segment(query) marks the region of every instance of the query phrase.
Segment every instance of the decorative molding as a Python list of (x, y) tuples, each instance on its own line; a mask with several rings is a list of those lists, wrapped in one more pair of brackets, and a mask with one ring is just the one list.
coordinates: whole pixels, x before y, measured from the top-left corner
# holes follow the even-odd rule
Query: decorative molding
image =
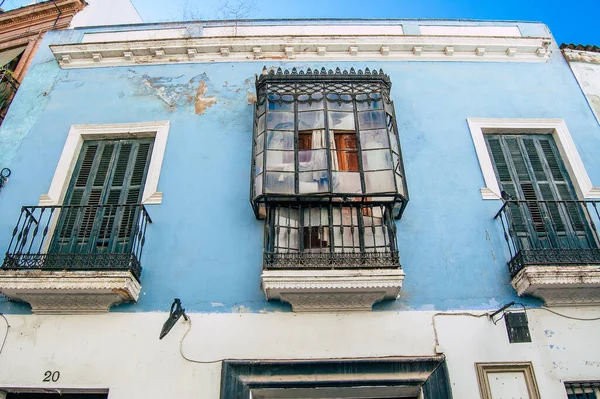
[(576, 148), (575, 144), (564, 120), (560, 119), (480, 118), (468, 118), (467, 121), (481, 169), (486, 187), (481, 188), (482, 199), (500, 199), (500, 189), (495, 174), (493, 165), (485, 142), (484, 133), (507, 133), (552, 134), (572, 181), (579, 199), (600, 199), (600, 187), (594, 187)]
[(39, 206), (61, 205), (84, 140), (154, 137), (154, 144), (142, 197), (142, 204), (160, 204), (162, 200), (162, 193), (157, 191), (160, 174), (170, 126), (170, 121), (157, 121), (153, 122), (87, 125), (73, 125), (69, 132), (53, 178), (48, 193), (40, 195)]
[[(156, 40), (137, 40), (91, 43), (58, 44), (49, 46), (63, 69), (144, 64), (227, 62), (243, 62), (270, 59), (279, 61), (292, 58), (299, 61), (389, 60), (442, 61), (525, 62), (546, 62), (551, 54), (549, 47), (552, 40), (548, 37), (488, 37), (395, 35), (313, 36), (305, 35), (289, 36), (284, 34), (275, 36), (246, 36), (179, 38)], [(222, 48), (229, 49), (228, 56), (223, 56)], [(196, 50), (194, 57), (189, 56), (189, 49)], [(99, 54), (95, 60), (92, 54)]]
[(140, 284), (130, 272), (112, 271), (51, 271), (29, 270), (0, 270), (0, 292), (12, 300), (27, 302), (31, 305), (33, 313), (42, 314), (104, 313), (108, 312), (110, 307), (119, 303), (138, 300), (141, 288)]
[(522, 373), (527, 389), (529, 399), (541, 399), (541, 397), (534, 373), (532, 362), (504, 363), (498, 362), (496, 363), (475, 363), (475, 366), (479, 384), (481, 399), (493, 399), (489, 379), (491, 375), (506, 373)]
[(347, 359), (279, 360), (224, 360), (221, 370), (221, 382), (220, 399), (259, 398), (332, 398), (403, 397), (437, 399), (446, 399), (451, 397), (451, 386), (444, 355), (433, 357), (395, 357)]
[(532, 266), (524, 266), (512, 279), (512, 284), (519, 296), (529, 295), (543, 300), (547, 306), (565, 306), (600, 305), (600, 266), (579, 265), (559, 266)]
[(295, 312), (309, 311), (313, 312), (326, 311), (370, 311), (373, 304), (385, 299), (396, 299), (399, 295), (405, 274), (402, 270), (398, 269), (324, 270), (264, 270), (261, 277), (262, 288), (268, 300), (278, 300), (290, 303)]

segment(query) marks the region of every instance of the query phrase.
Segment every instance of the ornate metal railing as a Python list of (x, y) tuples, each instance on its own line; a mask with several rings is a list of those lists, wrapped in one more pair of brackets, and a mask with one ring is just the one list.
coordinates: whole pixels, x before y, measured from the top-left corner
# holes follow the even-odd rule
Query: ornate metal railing
[(20, 216), (12, 234), (11, 240), (2, 265), (2, 269), (48, 270), (72, 270), (91, 271), (128, 270), (139, 280), (141, 272), (140, 260), (145, 241), (145, 235), (148, 223), (153, 222), (142, 204), (122, 204), (118, 205), (53, 206), (36, 206), (22, 207)]
[(396, 228), (392, 213), (392, 206), (387, 204), (321, 203), (314, 202), (272, 205), (268, 208), (265, 232), (264, 269), (349, 269), (372, 268), (400, 268), (399, 259), (395, 238)]
[(0, 169), (0, 191), (7, 181), (11, 174), (11, 170), (8, 168), (4, 168)]
[(600, 201), (582, 201), (578, 200), (560, 201), (545, 201), (507, 200), (503, 205), (494, 218), (500, 220), (504, 230), (504, 237), (507, 243), (511, 258), (508, 264), (510, 272), (513, 277), (524, 267), (530, 265), (600, 265), (600, 237), (596, 227), (600, 221)]
[(17, 91), (19, 86), (19, 82), (15, 79), (12, 76), (8, 71), (4, 70), (0, 70), (0, 123), (2, 123), (10, 105)]
[(264, 252), (264, 261), (265, 269), (351, 269), (374, 268), (400, 268), (398, 251), (384, 251), (386, 252), (358, 253), (283, 253)]

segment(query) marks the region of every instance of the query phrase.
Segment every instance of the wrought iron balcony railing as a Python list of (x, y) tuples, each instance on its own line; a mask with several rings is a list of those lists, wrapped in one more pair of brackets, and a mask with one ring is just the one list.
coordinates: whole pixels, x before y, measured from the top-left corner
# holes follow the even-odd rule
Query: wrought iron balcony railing
[(2, 123), (10, 105), (17, 91), (19, 86), (19, 82), (11, 76), (9, 72), (5, 70), (0, 70), (0, 123)]
[(102, 271), (116, 270), (121, 271), (129, 271), (139, 280), (141, 272), (140, 260), (144, 244), (147, 224), (152, 222), (144, 206), (140, 204), (117, 205), (53, 206), (23, 206), (1, 269), (34, 270)]
[(511, 259), (508, 264), (512, 278), (524, 267), (530, 265), (600, 265), (600, 237), (596, 227), (600, 221), (600, 201), (581, 201), (577, 200), (559, 201), (548, 201), (510, 200), (505, 202), (496, 215), (495, 219), (500, 219), (504, 230), (504, 236), (509, 248)]
[(268, 210), (265, 231), (264, 269), (268, 270), (281, 269), (331, 269), (400, 268), (399, 259), (395, 237), (395, 225), (392, 212), (392, 205), (388, 204), (316, 203), (295, 204), (270, 206)]

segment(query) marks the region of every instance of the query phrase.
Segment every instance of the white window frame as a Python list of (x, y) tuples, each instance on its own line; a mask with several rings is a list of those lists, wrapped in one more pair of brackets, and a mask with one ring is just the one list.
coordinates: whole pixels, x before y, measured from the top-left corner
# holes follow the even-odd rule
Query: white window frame
[(481, 399), (493, 399), (489, 380), (489, 376), (493, 376), (494, 374), (511, 373), (522, 373), (530, 399), (541, 399), (541, 397), (537, 383), (532, 362), (517, 362), (513, 363), (509, 362), (491, 362), (489, 363), (475, 363), (476, 372), (480, 390)]
[(486, 145), (484, 134), (503, 133), (551, 134), (555, 141), (563, 161), (576, 191), (578, 198), (583, 199), (600, 199), (600, 187), (594, 187), (581, 159), (564, 119), (537, 119), (507, 118), (468, 118), (467, 120), (485, 183), (485, 187), (480, 189), (483, 200), (491, 199), (496, 200), (501, 198), (501, 190), (495, 174), (493, 164)]
[(170, 126), (170, 121), (155, 121), (151, 122), (106, 124), (72, 125), (70, 129), (57, 166), (48, 192), (40, 196), (39, 206), (45, 206), (62, 205), (69, 183), (83, 144), (84, 140), (148, 138), (154, 138), (154, 144), (151, 157), (141, 202), (145, 205), (158, 204), (162, 202), (162, 192), (158, 192), (158, 184)]

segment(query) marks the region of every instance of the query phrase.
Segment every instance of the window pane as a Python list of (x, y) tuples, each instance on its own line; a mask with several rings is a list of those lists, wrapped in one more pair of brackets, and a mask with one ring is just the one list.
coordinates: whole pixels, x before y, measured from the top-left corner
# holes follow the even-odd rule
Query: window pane
[(309, 150), (307, 151), (299, 151), (299, 171), (305, 171), (327, 169), (327, 150)]
[(257, 115), (261, 115), (264, 114), (266, 107), (266, 101), (261, 104), (258, 105), (257, 111)]
[(328, 171), (317, 171), (315, 172), (299, 172), (299, 193), (304, 194), (311, 193), (326, 192), (329, 190), (328, 183)]
[(265, 192), (267, 193), (294, 194), (294, 173), (276, 172), (266, 172), (266, 182)]
[(399, 164), (399, 158), (397, 154), (393, 154), (393, 164), (395, 180), (396, 180), (397, 190), (398, 194), (405, 195), (403, 182), (403, 178), (402, 177), (399, 173), (401, 170)]
[(265, 128), (265, 115), (263, 115), (259, 117), (258, 122), (258, 132), (259, 134), (263, 132), (264, 132)]
[(333, 192), (338, 193), (345, 193), (352, 194), (361, 193), (360, 173), (356, 172), (332, 172), (332, 176)]
[(255, 156), (255, 173), (256, 175), (262, 173), (263, 171), (263, 153), (259, 154), (260, 155)]
[(329, 234), (329, 227), (313, 226), (309, 227), (305, 226), (303, 229), (303, 235), (304, 253), (325, 253), (329, 252), (329, 243), (330, 239)]
[(333, 224), (336, 225), (354, 226), (358, 226), (357, 207), (351, 207), (348, 206), (344, 207), (333, 207)]
[(398, 154), (399, 154), (399, 151), (398, 140), (396, 136), (393, 132), (394, 131), (389, 131), (389, 138), (391, 145), (392, 151), (393, 151)]
[(326, 148), (326, 139), (325, 130), (310, 130), (306, 131), (298, 131), (298, 150), (319, 149)]
[(303, 209), (303, 217), (304, 215), (303, 225), (304, 227), (311, 226), (321, 226), (319, 225), (329, 226), (328, 209), (324, 207), (309, 207)]
[(282, 96), (271, 94), (268, 96), (269, 100), (268, 111), (293, 111), (294, 107), (294, 97), (291, 95), (284, 95)]
[(264, 134), (261, 134), (256, 138), (255, 153), (259, 153), (263, 151), (264, 149)]
[[(381, 100), (377, 100), (379, 101), (371, 101), (369, 102), (365, 101), (357, 102), (357, 110), (360, 111), (368, 110), (383, 109), (383, 104)], [(360, 95), (356, 97), (358, 100)]]
[(294, 172), (294, 151), (283, 151), (267, 150), (267, 160), (266, 169), (270, 171), (287, 171)]
[(392, 167), (389, 150), (370, 150), (362, 152), (363, 164), (363, 169), (366, 171), (386, 169), (391, 169)]
[(385, 120), (385, 113), (382, 111), (365, 111), (359, 113), (359, 125), (360, 129), (367, 129), (384, 128), (386, 127)]
[(335, 252), (360, 252), (360, 244), (358, 232), (358, 228), (356, 226), (354, 229), (350, 227), (334, 227), (333, 230), (334, 234), (334, 238)]
[(394, 185), (393, 179), (394, 179), (393, 173), (390, 169), (389, 171), (367, 172), (364, 173), (365, 177), (365, 183), (366, 193), (373, 193), (392, 192), (395, 190)]
[[(298, 110), (300, 111), (315, 110), (320, 110), (324, 109), (324, 103), (321, 99), (321, 101), (314, 101), (310, 103), (308, 102), (298, 102)], [(299, 100), (302, 97), (304, 96), (299, 96)]]
[(294, 130), (294, 113), (286, 112), (280, 112), (276, 113), (268, 113), (267, 126), (268, 129), (279, 130)]
[(309, 111), (305, 112), (298, 112), (298, 130), (302, 130), (323, 129), (324, 127), (324, 115), (323, 111)]
[(254, 188), (255, 196), (258, 196), (262, 194), (262, 180), (263, 176), (264, 175), (260, 174), (256, 176), (254, 182)]
[(297, 208), (287, 208), (282, 206), (277, 208), (278, 212), (278, 220), (279, 226), (299, 227), (299, 213)]
[(330, 130), (336, 129), (337, 130), (348, 130), (353, 131), (355, 130), (354, 115), (353, 113), (345, 112), (328, 112), (328, 121)]
[(267, 149), (294, 150), (294, 132), (272, 131), (267, 131)]
[(281, 253), (298, 252), (298, 229), (283, 227), (286, 226), (282, 224), (277, 234), (276, 247), (275, 252)]
[(352, 96), (348, 94), (344, 94), (340, 95), (331, 93), (327, 95), (328, 103), (328, 109), (333, 110), (346, 110), (353, 111), (354, 108)]
[(360, 132), (360, 136), (361, 148), (364, 150), (369, 149), (388, 148), (389, 143), (387, 130), (383, 129), (379, 129), (377, 130), (369, 130)]

